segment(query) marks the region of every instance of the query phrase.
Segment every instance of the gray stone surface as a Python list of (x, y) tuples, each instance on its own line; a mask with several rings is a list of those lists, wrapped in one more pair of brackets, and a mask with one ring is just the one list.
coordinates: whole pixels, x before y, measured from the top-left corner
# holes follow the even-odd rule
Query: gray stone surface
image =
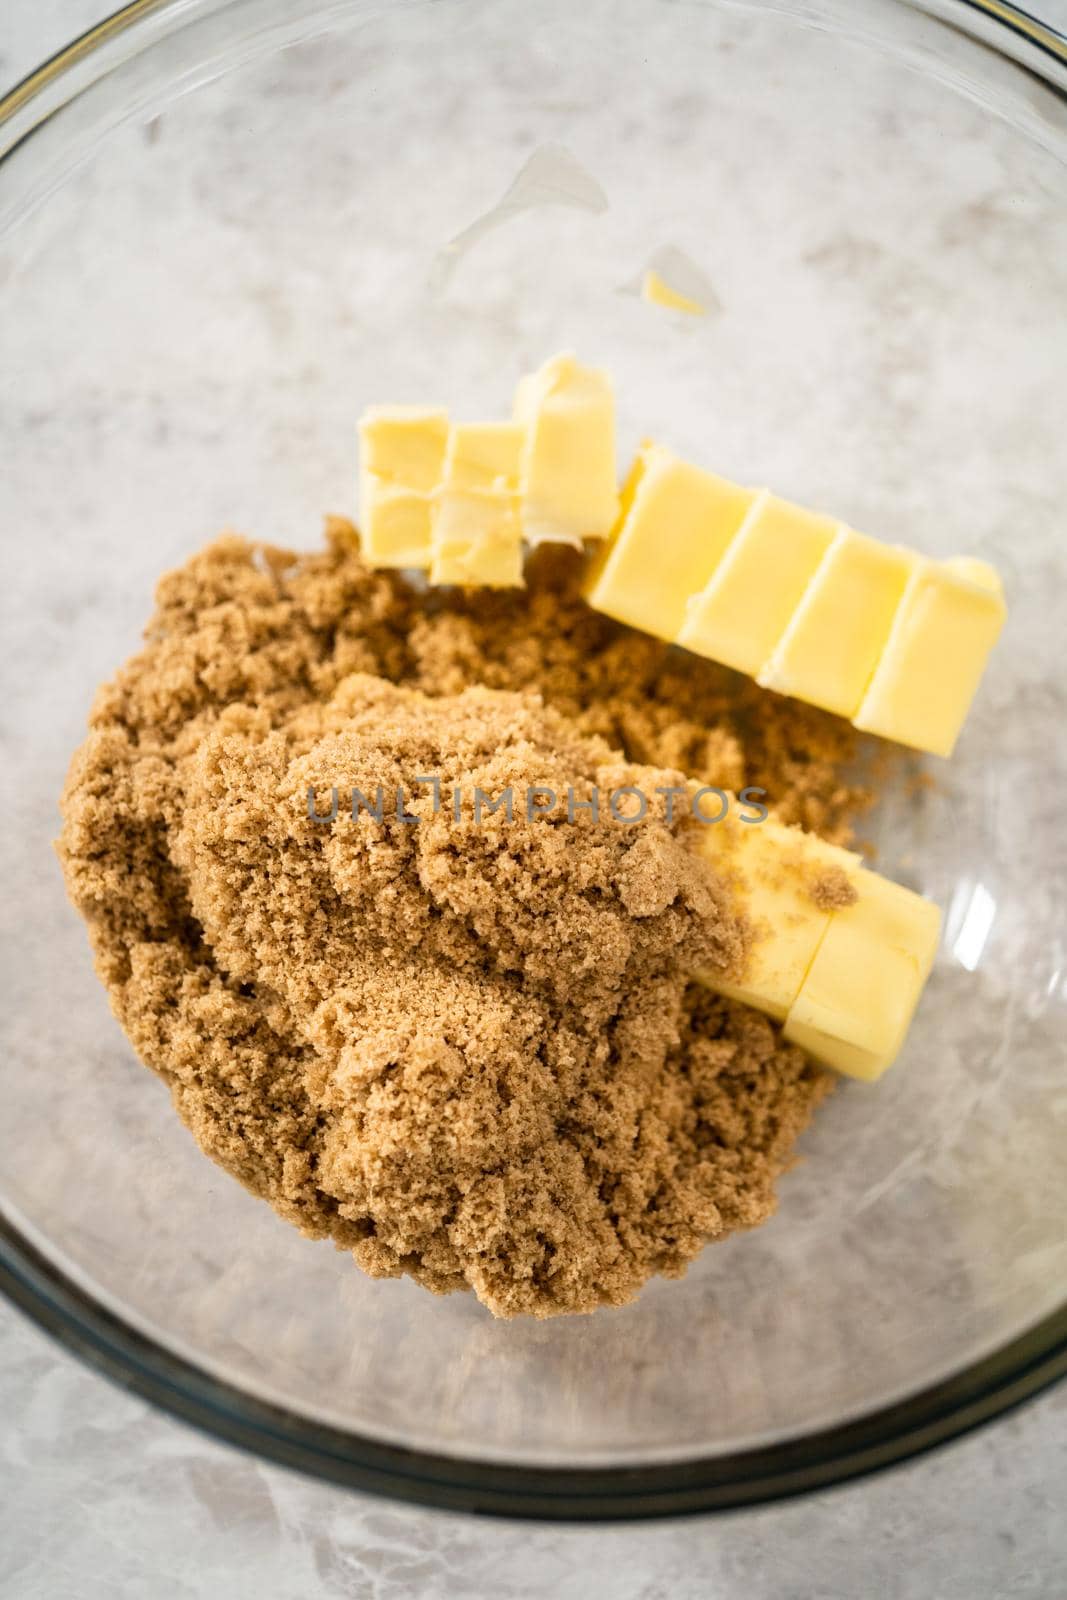
[[(14, 1313), (0, 1305), (0, 1594), (13, 1600), (212, 1596), (314, 1600), (318, 1597), (480, 1597), (609, 1595), (620, 1600), (704, 1600), (869, 1600), (1057, 1600), (1067, 1589), (1067, 1523), (1062, 1514), (1067, 1468), (1066, 1389), (935, 1455), (865, 1483), (769, 1510), (636, 1528), (539, 1528), (415, 1511), (325, 1487), (218, 1446), (116, 1390), (63, 1354)], [(9, 0), (0, 22), (0, 89), (106, 11), (95, 0)], [(1041, 0), (1041, 14), (1067, 27), (1067, 0)]]

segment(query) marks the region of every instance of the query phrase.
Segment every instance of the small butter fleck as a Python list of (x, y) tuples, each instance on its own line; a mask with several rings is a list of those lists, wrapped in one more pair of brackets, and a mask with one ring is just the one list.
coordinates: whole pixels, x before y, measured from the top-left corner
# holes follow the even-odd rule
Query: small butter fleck
[(654, 268), (649, 268), (644, 274), (641, 293), (645, 302), (693, 316), (705, 316), (708, 309), (703, 303), (676, 290)]

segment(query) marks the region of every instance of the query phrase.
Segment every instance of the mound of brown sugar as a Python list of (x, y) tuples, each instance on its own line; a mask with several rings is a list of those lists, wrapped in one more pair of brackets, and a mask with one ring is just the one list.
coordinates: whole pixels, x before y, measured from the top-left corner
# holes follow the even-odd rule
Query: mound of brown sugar
[[(144, 649), (101, 690), (65, 789), (60, 857), (117, 1015), (142, 1059), (169, 1083), (177, 1109), (207, 1153), (312, 1237), (330, 1237), (374, 1276), (408, 1274), (438, 1293), (470, 1286), (495, 1314), (580, 1312), (629, 1300), (652, 1273), (679, 1274), (707, 1242), (766, 1219), (794, 1141), (831, 1082), (763, 1018), (688, 983), (694, 968), (736, 968), (746, 938), (709, 866), (687, 846), (693, 818), (669, 813), (656, 791), (686, 782), (763, 786), (778, 812), (841, 839), (862, 797), (838, 776), (852, 753), (852, 730), (594, 615), (577, 597), (573, 561), (539, 557), (526, 592), (466, 598), (365, 569), (351, 525), (332, 522), (325, 552), (303, 557), (225, 537), (161, 581)], [(625, 786), (650, 797), (647, 816), (627, 826), (592, 811), (593, 796)], [(571, 795), (574, 807), (527, 815), (523, 797), (536, 786)], [(474, 792), (516, 800), (475, 815)]]

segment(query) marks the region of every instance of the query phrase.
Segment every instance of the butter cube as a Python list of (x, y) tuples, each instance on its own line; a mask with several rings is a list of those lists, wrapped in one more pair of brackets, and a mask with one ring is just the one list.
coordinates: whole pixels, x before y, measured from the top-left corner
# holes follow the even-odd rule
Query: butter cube
[(645, 441), (623, 489), (620, 520), (610, 543), (595, 555), (583, 591), (588, 602), (599, 611), (672, 643), (683, 623), (687, 599), (707, 583), (753, 502), (754, 494), (687, 463), (662, 446)]
[(933, 962), (939, 940), (940, 910), (932, 902), (874, 873), (860, 869), (852, 880), (858, 896), (853, 904), (834, 911), (783, 1027), (783, 1035), (820, 1061), (848, 1075), (867, 1080), (877, 1079), (899, 1053)]
[(695, 652), (754, 677), (763, 667), (777, 645), (810, 580), (834, 538), (837, 526), (834, 520), (797, 507), (764, 491), (756, 497), (743, 523), (704, 590), (691, 598), (676, 642)]
[(523, 581), (522, 537), (518, 498), (519, 467), (524, 438), (523, 427), (513, 423), (453, 424), (446, 449), (443, 481), (438, 492), (433, 522), (430, 579), (431, 583), (495, 587), (520, 586)]
[(917, 555), (903, 548), (884, 544), (842, 526), (819, 564), (772, 655), (757, 675), (759, 685), (793, 696), (843, 716), (852, 717), (858, 709), (886, 643), (905, 586), (918, 561)]
[(385, 567), (427, 567), (430, 560), (434, 503), (431, 495), (399, 487), (365, 472), (361, 476), (361, 508), (360, 531), (362, 553), (371, 565)]
[(446, 491), (453, 489), (517, 494), (525, 431), (521, 425), (513, 422), (488, 422), (475, 424), (457, 423), (450, 428), (444, 460), (443, 487)]
[(519, 586), (523, 583), (523, 548), (517, 507), (510, 496), (482, 494), (469, 490), (451, 490), (440, 498), (434, 517), (430, 579), (431, 583), (496, 587)]
[(360, 527), (362, 552), (372, 565), (390, 567), (424, 567), (429, 566), (434, 505), (433, 496), (442, 478), (448, 434), (447, 412), (437, 409), (395, 406), (369, 408), (359, 421), (361, 452), (360, 489)]
[(358, 422), (362, 469), (384, 483), (390, 483), (411, 491), (430, 493), (437, 488), (442, 478), (449, 433), (448, 415), (444, 409), (409, 406), (378, 406), (366, 410)]
[(851, 882), (858, 876), (860, 857), (771, 817), (746, 823), (732, 809), (721, 822), (705, 825), (697, 836), (696, 846), (716, 870), (733, 896), (736, 909), (747, 916), (755, 934), (743, 975), (728, 982), (716, 973), (698, 973), (702, 981), (727, 996), (754, 1006), (780, 1021), (789, 1014), (834, 913), (818, 904), (813, 892), (820, 875), (831, 868), (839, 869)]
[(886, 646), (854, 720), (855, 727), (942, 756), (950, 755), (977, 688), (985, 663), (1004, 623), (1005, 607), (999, 577), (987, 564), (962, 558), (952, 563), (921, 562), (905, 588)]
[(521, 380), (516, 391), (513, 417), (527, 432), (521, 460), (521, 518), (524, 537), (532, 544), (547, 541), (566, 542), (581, 548), (584, 539), (605, 537), (615, 523), (619, 507), (616, 470), (613, 391), (607, 373), (581, 366), (569, 352), (550, 359), (541, 369)]

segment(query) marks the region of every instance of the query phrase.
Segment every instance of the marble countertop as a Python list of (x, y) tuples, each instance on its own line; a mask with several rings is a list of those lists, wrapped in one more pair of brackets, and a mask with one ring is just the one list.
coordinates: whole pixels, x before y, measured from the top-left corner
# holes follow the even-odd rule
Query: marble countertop
[[(127, 1595), (162, 1600), (226, 1594), (228, 1600), (316, 1600), (320, 1597), (506, 1597), (551, 1594), (559, 1600), (604, 1593), (616, 1600), (859, 1600), (1057, 1600), (1067, 1585), (1067, 1521), (1061, 1514), (1067, 1471), (1067, 1386), (974, 1435), (893, 1473), (772, 1509), (626, 1528), (520, 1525), (414, 1510), (322, 1485), (214, 1443), (111, 1386), (66, 1355), (4, 1303), (0, 1306), (0, 1596), (15, 1600), (86, 1600)], [(9, 0), (0, 23), (0, 90), (113, 8), (98, 0)], [(1067, 29), (1067, 0), (1034, 0), (1034, 10)]]

